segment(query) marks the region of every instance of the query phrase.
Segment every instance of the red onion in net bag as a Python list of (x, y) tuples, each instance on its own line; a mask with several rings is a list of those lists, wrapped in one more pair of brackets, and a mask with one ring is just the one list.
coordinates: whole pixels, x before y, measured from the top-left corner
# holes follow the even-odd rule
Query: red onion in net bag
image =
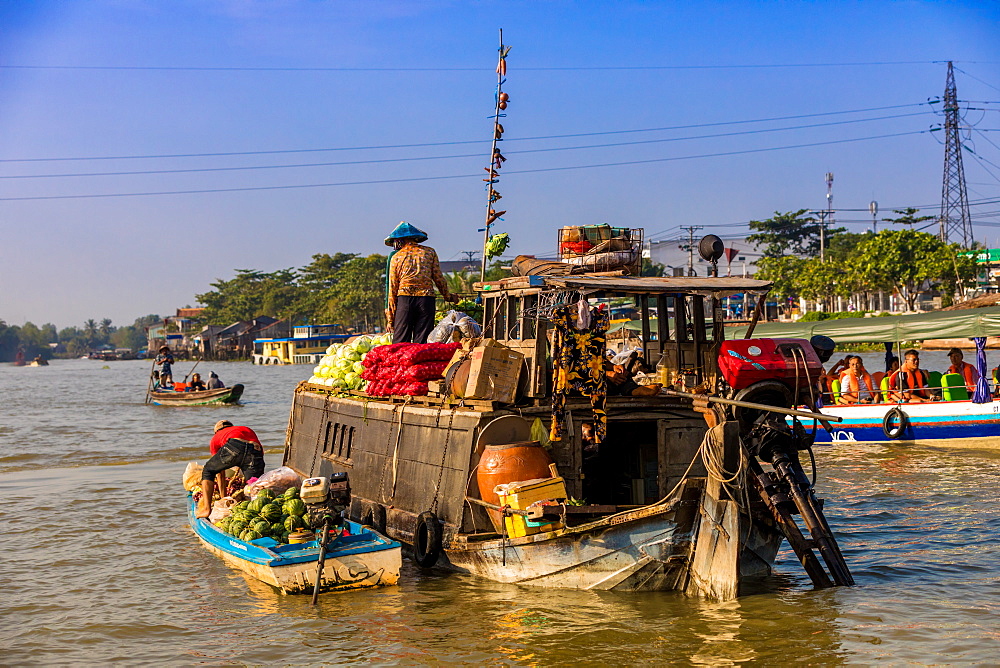
[(432, 362), (427, 362), (408, 367), (405, 374), (406, 379), (410, 381), (424, 381), (438, 379), (442, 378), (445, 370), (449, 363), (448, 361), (436, 361)]

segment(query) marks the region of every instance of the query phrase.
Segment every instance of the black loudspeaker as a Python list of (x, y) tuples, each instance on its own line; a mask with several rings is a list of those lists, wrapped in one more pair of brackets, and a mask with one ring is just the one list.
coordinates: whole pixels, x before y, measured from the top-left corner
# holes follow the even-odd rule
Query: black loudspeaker
[(700, 240), (698, 247), (698, 251), (701, 258), (709, 262), (715, 263), (723, 256), (725, 249), (724, 242), (717, 235), (707, 235)]

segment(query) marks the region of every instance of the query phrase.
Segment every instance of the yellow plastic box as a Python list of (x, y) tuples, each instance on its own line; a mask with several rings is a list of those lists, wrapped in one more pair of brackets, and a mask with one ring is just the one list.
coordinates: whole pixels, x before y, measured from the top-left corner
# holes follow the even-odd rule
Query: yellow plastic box
[[(525, 510), (531, 505), (539, 501), (556, 500), (564, 500), (567, 496), (564, 479), (559, 477), (540, 479), (521, 482), (509, 483), (496, 489), (501, 505), (509, 505), (512, 509)], [(532, 520), (520, 515), (512, 515), (504, 518), (506, 531), (509, 537), (515, 538), (563, 528), (561, 522), (550, 522), (543, 520)]]

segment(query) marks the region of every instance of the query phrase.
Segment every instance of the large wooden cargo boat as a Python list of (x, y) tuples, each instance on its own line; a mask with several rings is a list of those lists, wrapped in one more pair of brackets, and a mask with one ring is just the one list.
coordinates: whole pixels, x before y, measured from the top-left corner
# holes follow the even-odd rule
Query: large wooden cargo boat
[[(424, 564), (440, 539), (439, 565), (503, 582), (603, 590), (677, 590), (724, 599), (735, 597), (744, 578), (769, 574), (783, 536), (780, 519), (756, 492), (738, 422), (677, 395), (607, 397), (607, 435), (596, 454), (585, 452), (585, 424), (595, 421), (590, 399), (578, 395), (567, 400), (564, 413), (565, 438), (553, 442), (549, 453), (571, 499), (586, 500), (582, 505), (563, 504), (545, 509), (545, 531), (514, 537), (490, 519), (501, 507), (483, 500), (476, 482), (480, 461), (487, 447), (529, 440), (533, 421), (539, 417), (547, 430), (551, 419), (552, 356), (549, 317), (555, 305), (614, 298), (632, 301), (642, 316), (641, 346), (645, 360), (661, 361), (679, 378), (703, 391), (718, 388), (717, 358), (723, 330), (718, 299), (737, 293), (766, 294), (769, 282), (734, 278), (650, 278), (595, 276), (531, 277), (478, 285), (484, 299), (484, 335), (526, 354), (518, 398), (512, 405), (442, 396), (373, 398), (360, 393), (333, 393), (304, 382), (297, 387), (289, 418), (284, 463), (304, 475), (328, 475), (336, 471), (349, 472), (353, 496), (349, 515), (413, 547)], [(524, 512), (503, 508), (504, 515)]]

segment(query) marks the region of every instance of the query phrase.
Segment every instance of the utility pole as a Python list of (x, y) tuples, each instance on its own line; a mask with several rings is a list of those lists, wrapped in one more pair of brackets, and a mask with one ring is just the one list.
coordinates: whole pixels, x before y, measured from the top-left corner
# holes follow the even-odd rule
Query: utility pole
[(695, 276), (694, 265), (694, 258), (693, 260), (695, 246), (694, 243), (694, 235), (696, 231), (703, 229), (703, 226), (682, 226), (680, 229), (687, 231), (689, 235), (689, 239), (687, 244), (682, 244), (678, 247), (683, 250), (687, 250), (689, 253), (688, 272), (688, 276)]
[(962, 157), (962, 145), (960, 135), (960, 125), (961, 119), (952, 62), (948, 61), (948, 65), (943, 110), (944, 114), (945, 148), (939, 235), (942, 241), (947, 242), (951, 239), (960, 243), (963, 248), (968, 248), (973, 239)]
[(474, 263), (479, 252), (478, 250), (472, 250), (470, 251), (461, 251), (462, 254), (465, 255), (465, 261), (471, 264)]
[(869, 205), (869, 210), (873, 218), (873, 233), (877, 234), (877, 225), (878, 205), (877, 201), (872, 200)]
[(825, 231), (827, 224), (832, 224), (833, 220), (832, 197), (832, 188), (834, 177), (833, 172), (828, 172), (825, 176), (827, 187), (827, 192), (826, 196), (827, 202), (827, 206), (826, 215), (821, 215), (821, 262), (825, 262)]

